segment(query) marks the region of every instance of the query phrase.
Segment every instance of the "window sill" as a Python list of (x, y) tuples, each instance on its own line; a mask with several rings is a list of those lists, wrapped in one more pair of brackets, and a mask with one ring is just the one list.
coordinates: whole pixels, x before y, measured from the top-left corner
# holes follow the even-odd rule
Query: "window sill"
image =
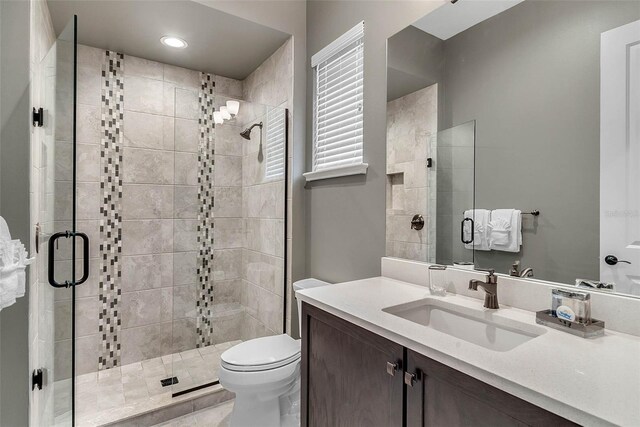
[(361, 164), (348, 165), (329, 169), (325, 169), (317, 171), (304, 173), (303, 175), (307, 182), (319, 180), (353, 175), (366, 174), (368, 167), (368, 163), (359, 163)]

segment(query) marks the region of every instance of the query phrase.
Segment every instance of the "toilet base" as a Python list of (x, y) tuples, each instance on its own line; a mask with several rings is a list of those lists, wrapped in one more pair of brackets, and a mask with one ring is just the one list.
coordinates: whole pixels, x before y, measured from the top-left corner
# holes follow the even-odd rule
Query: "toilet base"
[(240, 396), (236, 395), (234, 406), (230, 419), (230, 427), (300, 427), (300, 382), (298, 378), (293, 385), (291, 390), (279, 397), (270, 398), (265, 400), (263, 396), (250, 395)]
[(262, 401), (255, 399), (236, 397), (230, 420), (230, 427), (253, 427), (260, 425), (267, 427), (280, 427), (280, 412), (278, 403), (270, 400), (266, 401)]

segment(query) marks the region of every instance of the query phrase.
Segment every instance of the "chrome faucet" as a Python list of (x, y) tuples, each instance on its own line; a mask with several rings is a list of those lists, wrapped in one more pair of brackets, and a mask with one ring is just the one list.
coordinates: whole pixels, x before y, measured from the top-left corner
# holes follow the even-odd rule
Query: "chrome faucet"
[(520, 273), (520, 277), (533, 277), (534, 273), (533, 274), (533, 270), (531, 267), (527, 267), (529, 268), (526, 268)]
[(533, 277), (533, 269), (530, 267), (526, 268), (521, 272), (519, 271), (520, 261), (516, 260), (512, 265), (510, 272), (509, 271), (510, 276), (517, 277)]
[(499, 308), (497, 292), (497, 277), (494, 269), (479, 269), (476, 271), (483, 271), (488, 273), (488, 274), (484, 282), (480, 280), (475, 279), (469, 280), (469, 289), (472, 290), (477, 291), (478, 286), (481, 286), (485, 292), (484, 307), (490, 309), (497, 309)]

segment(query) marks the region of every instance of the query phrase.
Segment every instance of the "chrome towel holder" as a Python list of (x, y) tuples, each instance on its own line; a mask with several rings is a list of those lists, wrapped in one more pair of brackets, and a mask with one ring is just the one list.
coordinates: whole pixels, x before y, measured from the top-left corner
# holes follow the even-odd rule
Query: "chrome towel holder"
[(532, 210), (534, 211), (527, 212), (523, 212), (520, 214), (524, 215), (540, 216), (540, 211), (538, 210)]

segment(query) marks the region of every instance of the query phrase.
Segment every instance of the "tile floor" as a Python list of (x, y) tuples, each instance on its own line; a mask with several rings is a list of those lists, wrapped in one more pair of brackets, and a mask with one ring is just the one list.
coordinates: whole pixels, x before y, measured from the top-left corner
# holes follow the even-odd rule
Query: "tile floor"
[[(77, 376), (76, 414), (78, 425), (90, 427), (125, 419), (174, 403), (181, 398), (187, 399), (196, 392), (186, 394), (177, 398), (170, 397), (173, 393), (217, 380), (221, 353), (241, 341), (233, 341), (147, 360), (107, 370)], [(176, 376), (179, 382), (173, 386), (163, 387), (159, 380)], [(60, 414), (55, 421), (63, 422), (68, 414)]]
[(231, 400), (230, 401), (183, 416), (155, 426), (156, 427), (186, 427), (190, 426), (203, 427), (228, 427), (230, 415), (235, 401)]

